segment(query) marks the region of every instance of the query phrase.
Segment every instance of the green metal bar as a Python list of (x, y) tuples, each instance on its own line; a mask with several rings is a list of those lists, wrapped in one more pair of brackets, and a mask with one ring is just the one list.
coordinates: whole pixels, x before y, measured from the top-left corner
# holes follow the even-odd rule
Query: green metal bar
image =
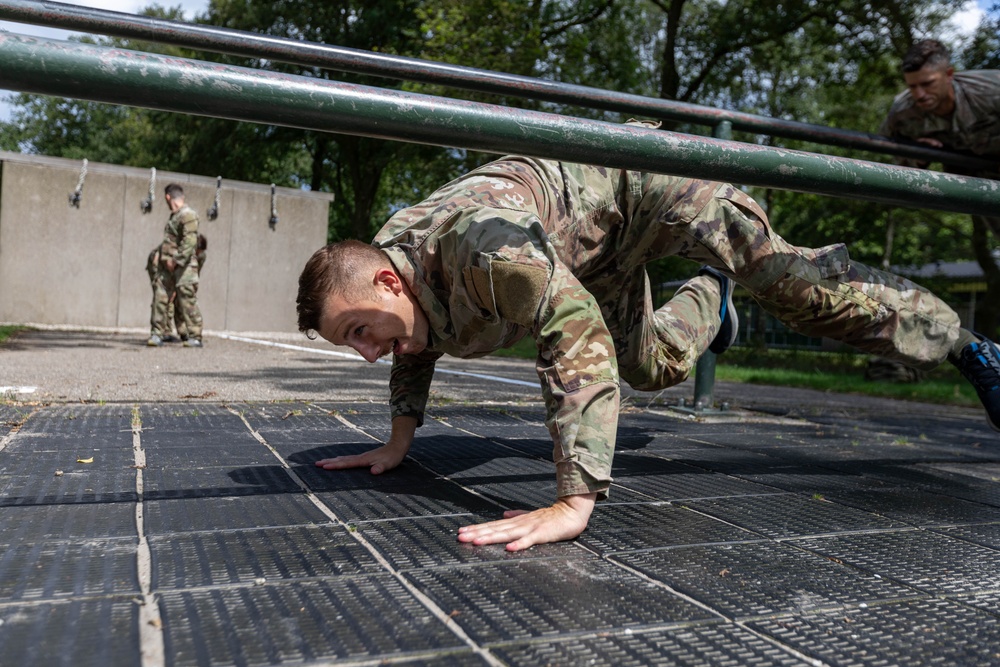
[(286, 39), (209, 25), (187, 23), (55, 2), (32, 0), (0, 0), (0, 19), (149, 41), (252, 58), (267, 58), (277, 61), (354, 73), (435, 84), (494, 94), (500, 94), (617, 112), (629, 115), (714, 126), (725, 120), (740, 130), (959, 166), (975, 171), (996, 170), (1000, 165), (996, 160), (931, 148), (918, 142), (893, 140), (879, 135), (703, 106), (671, 100), (641, 96), (505, 73), (318, 43)]
[(797, 191), (884, 202), (904, 206), (990, 215), (1000, 209), (1000, 181), (960, 176), (603, 122), (341, 83), (74, 42), (64, 42), (0, 33), (0, 88), (199, 115), (499, 153), (509, 153)]

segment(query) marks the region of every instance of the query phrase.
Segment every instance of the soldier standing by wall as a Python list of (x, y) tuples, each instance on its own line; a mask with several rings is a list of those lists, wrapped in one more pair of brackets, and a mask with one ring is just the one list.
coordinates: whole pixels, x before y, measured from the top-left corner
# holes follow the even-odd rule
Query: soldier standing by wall
[[(153, 325), (152, 329), (163, 332), (160, 337), (162, 343), (169, 343), (188, 340), (188, 336), (186, 327), (180, 313), (175, 307), (175, 293), (168, 293), (162, 285), (162, 277), (160, 267), (160, 246), (158, 245), (149, 254), (146, 267), (153, 293), (153, 310), (152, 317), (158, 324)], [(199, 232), (196, 255), (198, 260), (198, 273), (200, 282), (200, 273), (205, 264), (207, 252), (207, 238)], [(148, 343), (152, 346), (156, 346), (155, 341)]]
[(184, 193), (180, 185), (173, 183), (166, 186), (164, 195), (171, 214), (164, 231), (164, 238), (159, 249), (160, 280), (154, 280), (154, 294), (151, 316), (151, 335), (147, 342), (149, 346), (162, 346), (167, 321), (167, 309), (173, 293), (174, 297), (174, 307), (184, 325), (187, 334), (186, 347), (202, 347), (202, 317), (197, 302), (197, 293), (200, 269), (198, 253), (199, 237), (198, 228), (199, 222), (197, 214), (185, 204)]

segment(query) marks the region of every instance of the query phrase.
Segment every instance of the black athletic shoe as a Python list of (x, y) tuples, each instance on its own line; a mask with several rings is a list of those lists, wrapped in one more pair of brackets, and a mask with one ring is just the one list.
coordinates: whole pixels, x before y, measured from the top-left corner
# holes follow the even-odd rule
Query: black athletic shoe
[(722, 295), (722, 304), (720, 312), (721, 324), (719, 331), (709, 347), (710, 351), (716, 354), (721, 354), (734, 344), (737, 338), (739, 325), (738, 316), (732, 302), (733, 281), (714, 268), (706, 266), (700, 269), (699, 275), (708, 275), (719, 281)]
[(167, 343), (174, 343), (182, 341), (180, 338), (176, 337), (171, 334), (167, 334), (162, 337), (162, 342)]
[(961, 351), (960, 358), (955, 364), (962, 374), (974, 387), (987, 412), (987, 419), (991, 427), (996, 431), (1000, 431), (1000, 351), (992, 341), (980, 335), (980, 341), (968, 344)]

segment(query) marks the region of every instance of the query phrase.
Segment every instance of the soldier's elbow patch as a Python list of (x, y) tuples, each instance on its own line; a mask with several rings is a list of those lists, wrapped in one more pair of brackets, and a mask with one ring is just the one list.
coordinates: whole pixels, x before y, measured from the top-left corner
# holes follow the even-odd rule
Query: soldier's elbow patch
[(513, 262), (493, 261), (491, 265), (493, 289), (498, 312), (502, 317), (519, 325), (529, 328), (533, 326), (538, 305), (544, 294), (549, 278), (546, 268)]

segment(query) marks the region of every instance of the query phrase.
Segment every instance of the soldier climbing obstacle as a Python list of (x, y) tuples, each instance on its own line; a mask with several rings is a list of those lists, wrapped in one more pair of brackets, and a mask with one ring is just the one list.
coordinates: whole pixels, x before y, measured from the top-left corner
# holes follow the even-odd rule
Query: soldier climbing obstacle
[[(436, 360), (445, 354), (466, 358), (485, 355), (530, 335), (538, 347), (537, 368), (554, 446), (558, 498), (552, 506), (529, 512), (508, 511), (501, 520), (460, 528), (458, 540), (475, 544), (505, 543), (508, 551), (573, 538), (585, 529), (596, 500), (607, 496), (616, 434), (621, 378), (640, 391), (661, 389), (684, 381), (706, 348), (724, 349), (736, 334), (730, 296), (734, 280), (791, 329), (812, 336), (826, 336), (924, 370), (949, 360), (975, 385), (993, 428), (1000, 430), (1000, 353), (992, 342), (961, 327), (956, 313), (934, 294), (903, 278), (852, 262), (843, 243), (819, 249), (793, 247), (775, 233), (757, 202), (731, 185), (687, 178), (509, 156), (448, 183), (423, 202), (394, 214), (370, 245), (351, 240), (318, 249), (300, 275), (297, 303), (299, 329), (338, 345), (349, 345), (370, 362), (393, 353), (390, 387), (392, 430), (387, 444), (363, 454), (321, 460), (315, 464), (329, 470), (366, 466), (376, 475), (401, 463), (422, 420)], [(653, 311), (645, 263), (673, 254), (712, 267), (685, 285), (665, 306)]]

